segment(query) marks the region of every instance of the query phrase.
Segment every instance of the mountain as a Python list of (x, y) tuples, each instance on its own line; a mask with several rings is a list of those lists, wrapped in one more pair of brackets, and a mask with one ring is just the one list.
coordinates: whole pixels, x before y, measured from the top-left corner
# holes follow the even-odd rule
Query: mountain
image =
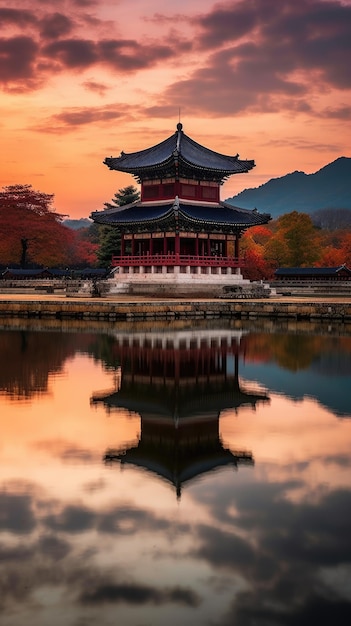
[(249, 209), (257, 208), (261, 212), (271, 213), (272, 218), (295, 211), (311, 214), (317, 210), (326, 209), (351, 209), (351, 158), (341, 157), (312, 174), (306, 174), (301, 171), (296, 171), (279, 178), (271, 179), (266, 183), (256, 188), (247, 189), (227, 200), (234, 205)]
[(62, 224), (65, 226), (74, 230), (78, 230), (82, 228), (87, 228), (93, 224), (92, 220), (88, 218), (82, 218), (78, 219), (67, 219), (63, 220)]

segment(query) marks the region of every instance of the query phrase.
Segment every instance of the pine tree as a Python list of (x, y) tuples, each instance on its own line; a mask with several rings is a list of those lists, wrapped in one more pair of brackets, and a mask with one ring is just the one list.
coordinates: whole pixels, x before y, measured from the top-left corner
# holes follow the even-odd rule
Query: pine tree
[[(113, 256), (120, 254), (121, 248), (121, 239), (119, 231), (113, 226), (101, 225), (99, 228), (99, 248), (97, 253), (99, 264), (105, 267), (109, 267)], [(132, 185), (119, 189), (115, 194), (111, 201), (104, 203), (105, 210), (113, 209), (130, 204), (140, 199), (140, 192)]]

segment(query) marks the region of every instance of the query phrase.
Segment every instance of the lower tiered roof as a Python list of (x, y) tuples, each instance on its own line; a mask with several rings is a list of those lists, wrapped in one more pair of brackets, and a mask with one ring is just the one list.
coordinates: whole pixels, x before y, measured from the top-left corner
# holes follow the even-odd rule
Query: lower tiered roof
[(259, 213), (256, 209), (252, 210), (243, 209), (226, 202), (212, 203), (197, 203), (181, 200), (177, 198), (172, 201), (154, 202), (149, 204), (138, 201), (134, 203), (113, 209), (92, 213), (92, 219), (98, 223), (117, 227), (120, 231), (131, 231), (136, 230), (141, 231), (177, 229), (184, 231), (198, 231), (205, 227), (226, 232), (236, 232), (251, 227), (267, 223), (271, 218), (269, 214)]

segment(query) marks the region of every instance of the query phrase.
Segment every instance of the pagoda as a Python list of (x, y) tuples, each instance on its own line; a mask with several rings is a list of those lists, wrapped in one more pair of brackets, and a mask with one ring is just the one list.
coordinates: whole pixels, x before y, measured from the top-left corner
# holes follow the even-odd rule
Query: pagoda
[(241, 342), (244, 331), (232, 329), (204, 329), (195, 333), (190, 329), (171, 331), (164, 328), (159, 330), (117, 334), (112, 351), (120, 369), (120, 376), (116, 377), (116, 387), (111, 391), (93, 394), (91, 404), (102, 404), (108, 413), (126, 411), (140, 416), (140, 437), (136, 445), (129, 446), (123, 445), (108, 449), (103, 457), (105, 463), (141, 468), (164, 480), (176, 490), (177, 497), (180, 497), (183, 486), (199, 477), (224, 467), (231, 467), (236, 470), (243, 465), (253, 465), (254, 461), (251, 451), (245, 450), (230, 450), (221, 440), (219, 424), (221, 414), (229, 409), (236, 413), (243, 407), (255, 408), (258, 404), (270, 403), (270, 398), (266, 393), (242, 388), (239, 379), (239, 355), (242, 351)]
[(231, 175), (249, 172), (255, 165), (254, 160), (240, 160), (238, 155), (230, 156), (218, 153), (199, 144), (184, 133), (182, 124), (178, 122), (176, 132), (162, 142), (143, 150), (131, 153), (121, 153), (119, 157), (108, 157), (103, 161), (111, 170), (130, 173), (141, 186), (140, 200), (124, 206), (91, 213), (91, 218), (97, 223), (110, 226), (118, 230), (121, 237), (121, 253), (112, 257), (113, 291), (127, 291), (145, 293), (209, 293), (220, 288), (248, 283), (240, 273), (243, 262), (239, 254), (239, 239), (248, 228), (266, 223), (271, 219), (270, 215), (253, 210), (242, 209), (220, 199), (220, 187)]

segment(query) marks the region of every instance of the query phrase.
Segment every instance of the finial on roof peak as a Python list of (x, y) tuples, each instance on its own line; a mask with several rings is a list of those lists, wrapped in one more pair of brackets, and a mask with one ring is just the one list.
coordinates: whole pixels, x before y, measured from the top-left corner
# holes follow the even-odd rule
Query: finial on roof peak
[(177, 126), (177, 130), (180, 131), (182, 130), (183, 126), (181, 122), (178, 122)]

